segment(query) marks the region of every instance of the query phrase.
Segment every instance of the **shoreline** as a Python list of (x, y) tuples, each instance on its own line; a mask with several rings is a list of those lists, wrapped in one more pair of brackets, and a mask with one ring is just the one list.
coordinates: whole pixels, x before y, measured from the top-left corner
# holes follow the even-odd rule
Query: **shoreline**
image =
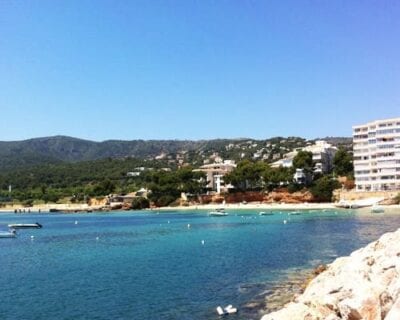
[(316, 210), (327, 209), (332, 209), (336, 208), (333, 203), (290, 203), (292, 204), (284, 203), (260, 203), (247, 203), (246, 204), (240, 203), (218, 204), (214, 204), (192, 205), (188, 206), (166, 207), (155, 208), (151, 210), (158, 210), (162, 211), (169, 210), (175, 210), (179, 211), (190, 210), (215, 210), (220, 208), (237, 210), (256, 210), (260, 209), (265, 210), (307, 210), (312, 209)]
[[(146, 211), (158, 211), (162, 212), (171, 211), (201, 211), (214, 210), (222, 208), (226, 210), (307, 210), (330, 210), (334, 209), (341, 210), (349, 210), (341, 208), (335, 206), (335, 203), (258, 203), (247, 203), (211, 204), (203, 204), (184, 206), (150, 208), (142, 210)], [(52, 210), (57, 210), (58, 213), (62, 213), (66, 211), (65, 213), (75, 213), (86, 212), (88, 213), (100, 211), (108, 212), (119, 211), (124, 211), (122, 210), (116, 210), (111, 207), (99, 206), (90, 206), (86, 204), (46, 204), (42, 205), (37, 205), (30, 207), (19, 206), (17, 205), (0, 208), (0, 213), (14, 213), (16, 209), (19, 213), (48, 213)], [(386, 210), (390, 210), (400, 209), (400, 204), (395, 205), (379, 205)], [(351, 209), (352, 210), (366, 210), (370, 211), (370, 207), (363, 207), (365, 208)], [(127, 210), (127, 212), (135, 212), (135, 210)]]

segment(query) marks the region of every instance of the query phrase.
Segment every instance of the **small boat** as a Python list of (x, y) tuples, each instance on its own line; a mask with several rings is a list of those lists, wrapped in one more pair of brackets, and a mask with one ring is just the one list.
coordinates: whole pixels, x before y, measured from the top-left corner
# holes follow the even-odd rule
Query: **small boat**
[(380, 206), (381, 205), (374, 204), (371, 209), (371, 212), (374, 213), (384, 213), (384, 207)]
[(0, 232), (0, 238), (15, 238), (16, 236), (16, 232), (15, 230), (11, 230), (8, 232)]
[(227, 216), (228, 214), (228, 213), (224, 211), (221, 211), (217, 209), (218, 210), (209, 212), (209, 216), (218, 216), (216, 217)]
[(10, 224), (7, 226), (11, 229), (21, 229), (34, 228), (38, 229), (43, 227), (42, 226), (41, 224), (36, 222), (31, 224), (27, 223), (28, 224), (22, 223)]
[(301, 213), (297, 211), (292, 211), (294, 212), (289, 212), (288, 215), (300, 215)]
[(263, 216), (270, 216), (275, 214), (272, 212), (265, 212), (263, 211), (258, 213), (260, 214), (258, 215)]

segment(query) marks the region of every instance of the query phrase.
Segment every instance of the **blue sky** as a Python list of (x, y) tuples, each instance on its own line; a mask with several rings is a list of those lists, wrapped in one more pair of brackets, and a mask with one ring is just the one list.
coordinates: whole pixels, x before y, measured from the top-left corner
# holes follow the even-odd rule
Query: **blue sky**
[(352, 125), (376, 119), (400, 116), (400, 1), (266, 1), (201, 0), (159, 1), (80, 0), (56, 1), (18, 1), (0, 0), (0, 140), (13, 140), (60, 134), (95, 140), (116, 139), (198, 139), (242, 137), (263, 138), (274, 136), (301, 136), (309, 138), (329, 136), (350, 136)]

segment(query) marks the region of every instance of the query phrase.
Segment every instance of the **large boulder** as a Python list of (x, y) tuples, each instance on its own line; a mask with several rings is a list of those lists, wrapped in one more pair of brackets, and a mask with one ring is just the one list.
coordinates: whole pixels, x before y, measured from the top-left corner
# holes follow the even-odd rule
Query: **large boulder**
[(263, 316), (262, 320), (306, 319), (311, 320), (331, 319), (362, 320), (387, 320), (400, 319), (400, 229), (395, 232), (385, 234), (377, 241), (371, 243), (365, 247), (354, 252), (350, 256), (338, 258), (324, 271), (311, 281), (303, 294), (296, 298), (294, 302), (289, 304), (280, 310)]

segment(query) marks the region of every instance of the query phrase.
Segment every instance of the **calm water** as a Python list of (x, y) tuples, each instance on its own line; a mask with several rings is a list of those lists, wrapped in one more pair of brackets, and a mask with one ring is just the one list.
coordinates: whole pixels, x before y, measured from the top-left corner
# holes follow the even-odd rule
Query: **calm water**
[[(249, 302), (259, 298), (292, 270), (315, 267), (319, 263), (332, 261), (338, 256), (345, 255), (379, 237), (382, 233), (400, 228), (400, 215), (385, 214), (375, 215), (341, 211), (315, 211), (305, 214), (288, 217), (287, 213), (275, 212), (274, 216), (260, 216), (254, 211), (231, 211), (228, 217), (209, 217), (206, 212), (129, 213), (125, 212), (108, 214), (30, 215), (0, 214), (0, 229), (4, 230), (9, 222), (41, 222), (45, 228), (37, 230), (20, 230), (17, 239), (0, 239), (0, 319), (219, 319), (215, 312), (215, 306), (231, 304), (239, 308), (239, 313), (228, 319), (259, 319), (260, 314), (258, 310), (243, 307)], [(282, 223), (284, 219), (289, 220), (287, 224)]]

